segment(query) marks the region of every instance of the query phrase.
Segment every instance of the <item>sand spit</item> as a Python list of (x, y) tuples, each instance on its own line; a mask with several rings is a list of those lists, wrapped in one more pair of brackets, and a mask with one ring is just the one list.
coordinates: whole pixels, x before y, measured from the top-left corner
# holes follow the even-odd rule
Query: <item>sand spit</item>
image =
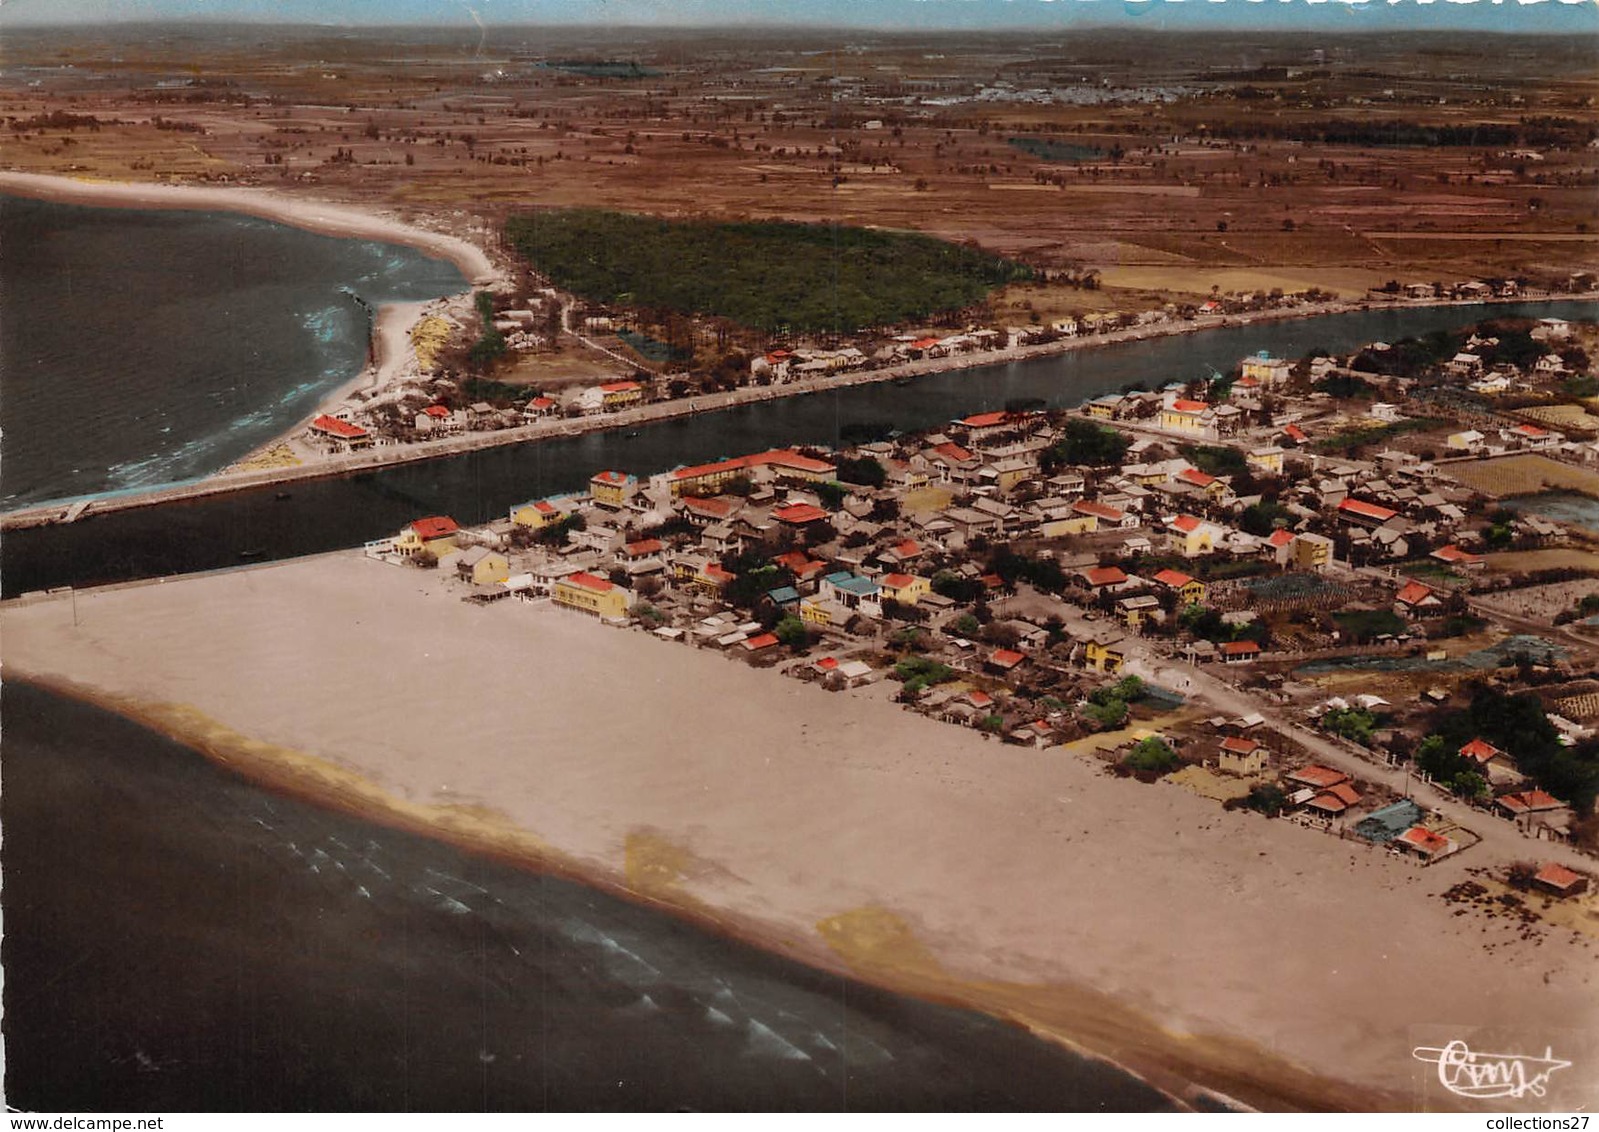
[[(110, 704), (269, 784), (490, 852), (556, 869), (822, 965), (928, 998), (977, 1006), (1128, 1066), (1170, 1092), (1191, 1081), (1263, 1108), (1407, 1109), (1423, 1102), (1411, 1028), (1443, 1024), (1554, 1036), (1591, 1032), (1599, 1004), (1591, 944), (1559, 928), (1527, 934), (1503, 921), (1460, 918), (1437, 895), (1464, 877), (1468, 857), (1425, 870), (1283, 823), (1226, 812), (1180, 788), (1107, 778), (1080, 756), (1007, 747), (901, 711), (879, 691), (836, 695), (700, 651), (534, 604), (465, 605), (437, 576), (342, 554), (77, 595), (77, 626), (68, 600), (13, 601), (0, 609), (8, 670)], [(1593, 1102), (1593, 1082), (1557, 1082), (1545, 1104), (1570, 1110)], [(1439, 1108), (1452, 1099), (1434, 1086), (1424, 1103)]]
[(238, 212), (332, 236), (380, 240), (415, 247), (427, 254), (453, 263), (472, 285), (490, 285), (501, 280), (501, 272), (481, 249), (455, 236), (423, 229), (363, 208), (259, 189), (100, 181), (0, 170), (0, 192), (37, 199), (92, 206)]

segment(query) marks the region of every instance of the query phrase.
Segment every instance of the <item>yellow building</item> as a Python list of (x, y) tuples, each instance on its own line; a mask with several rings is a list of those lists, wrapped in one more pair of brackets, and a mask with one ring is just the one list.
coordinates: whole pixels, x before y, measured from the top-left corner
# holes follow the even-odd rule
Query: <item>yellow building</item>
[(1264, 386), (1269, 386), (1287, 382), (1291, 375), (1292, 366), (1289, 362), (1271, 357), (1264, 352), (1243, 360), (1240, 367), (1242, 377), (1252, 379)]
[(1074, 515), (1069, 517), (1044, 522), (1040, 528), (1042, 536), (1046, 538), (1056, 538), (1085, 533), (1091, 533), (1097, 530), (1098, 521), (1095, 515)]
[(1239, 737), (1228, 737), (1223, 740), (1218, 751), (1218, 767), (1225, 772), (1242, 776), (1250, 776), (1263, 773), (1267, 766), (1268, 750), (1252, 740)]
[(1152, 580), (1164, 588), (1174, 591), (1183, 604), (1203, 603), (1208, 593), (1207, 584), (1178, 570), (1164, 569), (1154, 575)]
[(1184, 515), (1174, 519), (1170, 525), (1169, 533), (1175, 548), (1185, 557), (1194, 557), (1214, 551), (1216, 528), (1193, 516)]
[(569, 517), (570, 511), (565, 507), (551, 500), (540, 500), (521, 504), (510, 511), (510, 519), (516, 525), (535, 530), (540, 529)]
[(1291, 559), (1294, 570), (1310, 569), (1319, 570), (1324, 568), (1331, 562), (1333, 545), (1331, 540), (1321, 535), (1304, 533), (1295, 535), (1291, 547)]
[(640, 383), (632, 381), (622, 381), (604, 384), (599, 387), (602, 395), (602, 406), (607, 411), (617, 411), (641, 403), (644, 397), (644, 388)]
[(636, 477), (621, 472), (607, 470), (595, 474), (590, 480), (590, 495), (596, 504), (619, 508), (624, 506), (633, 493), (637, 483)]
[(630, 591), (607, 580), (587, 573), (580, 572), (558, 580), (552, 588), (552, 599), (556, 604), (594, 614), (603, 618), (618, 618), (626, 616), (629, 606)]
[(1249, 464), (1273, 475), (1281, 474), (1283, 467), (1283, 450), (1274, 446), (1251, 450), (1247, 455), (1246, 459)]
[(903, 605), (913, 605), (930, 592), (930, 581), (922, 576), (899, 573), (891, 573), (879, 579), (882, 598), (893, 600)]
[(449, 517), (437, 516), (417, 520), (407, 526), (394, 540), (394, 549), (403, 555), (413, 556), (425, 553), (437, 558), (456, 549), (456, 539), (459, 529), (455, 521)]
[(1114, 674), (1120, 670), (1125, 662), (1125, 655), (1122, 644), (1124, 637), (1120, 634), (1111, 634), (1091, 638), (1085, 642), (1084, 664), (1095, 671), (1107, 674)]
[(1208, 404), (1196, 401), (1177, 399), (1161, 409), (1159, 423), (1161, 428), (1200, 436), (1209, 435), (1213, 430), (1213, 418)]
[(507, 580), (510, 576), (509, 560), (502, 554), (487, 548), (480, 547), (464, 553), (461, 560), (461, 571), (466, 574), (474, 585), (490, 585)]

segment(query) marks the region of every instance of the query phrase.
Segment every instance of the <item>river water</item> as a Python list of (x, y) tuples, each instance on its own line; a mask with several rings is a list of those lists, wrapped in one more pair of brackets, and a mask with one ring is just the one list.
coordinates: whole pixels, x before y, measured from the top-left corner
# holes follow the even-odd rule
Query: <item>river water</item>
[(1256, 350), (1295, 358), (1317, 347), (1342, 352), (1373, 340), (1393, 341), (1494, 316), (1599, 317), (1599, 303), (1560, 301), (1546, 303), (1371, 310), (1247, 327), (1222, 328), (922, 377), (904, 384), (877, 383), (781, 399), (619, 430), (487, 450), (320, 482), (294, 484), (287, 500), (271, 488), (86, 518), (77, 523), (13, 532), (0, 544), (0, 593), (13, 594), (44, 588), (161, 576), (238, 565), (242, 551), (253, 560), (269, 560), (347, 547), (391, 534), (414, 518), (441, 512), (471, 524), (504, 515), (511, 506), (549, 493), (582, 489), (593, 472), (612, 467), (642, 476), (686, 464), (796, 443), (835, 444), (845, 424), (884, 421), (904, 430), (923, 428), (1020, 399), (1041, 399), (1053, 407), (1068, 407), (1139, 381), (1150, 387), (1225, 370)]

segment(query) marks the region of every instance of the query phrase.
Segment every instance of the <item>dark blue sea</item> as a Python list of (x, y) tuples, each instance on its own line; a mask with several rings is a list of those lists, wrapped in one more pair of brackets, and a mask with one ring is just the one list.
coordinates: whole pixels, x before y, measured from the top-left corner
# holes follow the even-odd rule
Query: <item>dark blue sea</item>
[(369, 315), (344, 289), (370, 303), (427, 299), (464, 290), (467, 284), (453, 265), (402, 245), (326, 236), (230, 213), (95, 208), (0, 195), (0, 507), (141, 488), (192, 479), (218, 470), (291, 427), (331, 391), (358, 374), (367, 360)]
[(916, 1001), (800, 965), (583, 887), (262, 790), (153, 732), (98, 708), (8, 680), (0, 691), (3, 851), (5, 1097), (12, 1108), (54, 1111), (1037, 1110), (1142, 1111), (1172, 1108), (1164, 1095), (1114, 1068), (1080, 1058), (984, 1015)]

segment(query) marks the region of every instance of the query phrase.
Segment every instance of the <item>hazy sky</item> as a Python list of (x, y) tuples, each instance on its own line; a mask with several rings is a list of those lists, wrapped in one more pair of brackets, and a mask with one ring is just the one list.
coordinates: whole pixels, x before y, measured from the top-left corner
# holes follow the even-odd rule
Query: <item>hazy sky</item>
[(1056, 27), (1110, 25), (1184, 29), (1253, 27), (1362, 30), (1438, 28), (1599, 34), (1599, 0), (99, 0), (97, 0), (0, 0), (0, 25), (203, 19), (348, 25), (381, 24), (603, 24), (642, 26), (737, 26), (792, 25), (902, 29)]

